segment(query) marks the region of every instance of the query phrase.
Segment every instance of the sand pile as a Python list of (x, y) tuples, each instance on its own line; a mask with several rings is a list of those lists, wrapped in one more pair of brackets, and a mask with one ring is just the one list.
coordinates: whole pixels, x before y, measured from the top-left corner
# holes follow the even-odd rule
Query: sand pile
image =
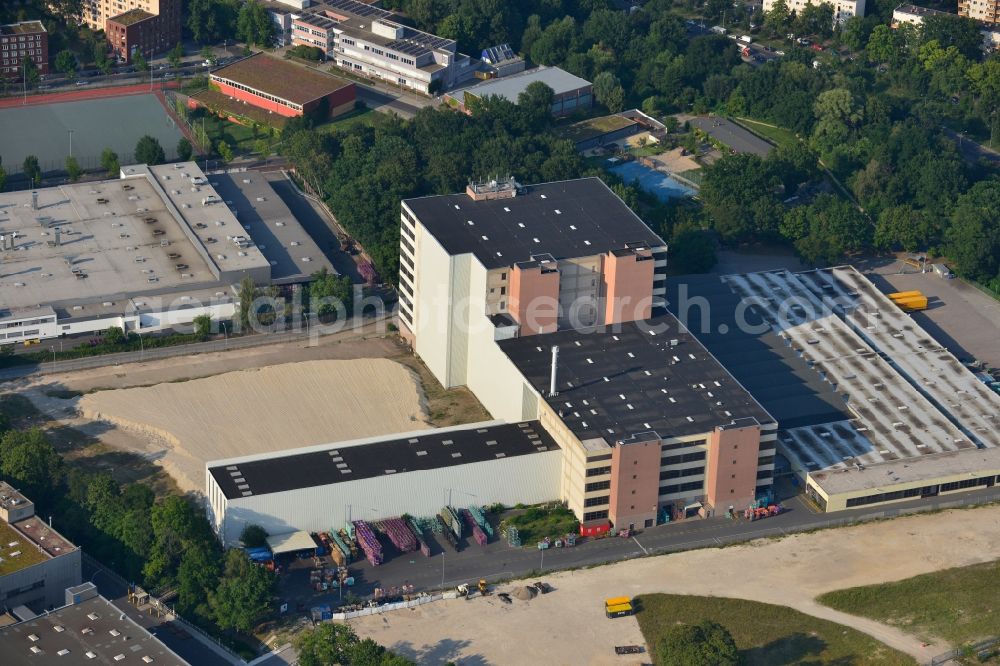
[(147, 387), (102, 391), (82, 397), (78, 408), (85, 418), (105, 421), (143, 436), (149, 444), (148, 454), (156, 457), (184, 490), (204, 491), (204, 463), (211, 460), (426, 428), (422, 391), (414, 374), (398, 363), (384, 359), (306, 361), (227, 373), (211, 377)]

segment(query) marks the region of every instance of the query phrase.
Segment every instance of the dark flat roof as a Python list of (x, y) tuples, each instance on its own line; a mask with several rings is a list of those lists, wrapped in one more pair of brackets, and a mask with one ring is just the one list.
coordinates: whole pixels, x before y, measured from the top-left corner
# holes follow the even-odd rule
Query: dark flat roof
[(354, 84), (345, 80), (269, 56), (261, 52), (235, 62), (212, 72), (211, 78), (222, 78), (239, 83), (254, 90), (266, 93), (290, 102), (301, 105)]
[(440, 195), (405, 200), (406, 204), (450, 255), (473, 253), (486, 269), (508, 266), (542, 253), (548, 253), (557, 259), (590, 256), (624, 247), (626, 243), (637, 242), (659, 247), (666, 244), (597, 177), (528, 186), (514, 198), (474, 201), (465, 194)]
[[(701, 434), (743, 418), (753, 417), (761, 424), (774, 423), (773, 419), (694, 337), (682, 329), (673, 315), (664, 314), (647, 321), (622, 324), (619, 331), (567, 331), (497, 341), (500, 347), (581, 441), (601, 437), (610, 443), (644, 432), (655, 431), (663, 438)], [(548, 397), (551, 362), (551, 348), (558, 344), (557, 397)]]
[(46, 33), (47, 31), (41, 21), (35, 20), (31, 20), (5, 25), (0, 25), (0, 35), (12, 35), (27, 34)]
[(130, 26), (147, 19), (154, 18), (156, 15), (139, 8), (135, 8), (112, 17), (109, 20), (124, 26)]
[[(0, 628), (0, 662), (7, 666), (47, 664), (69, 665), (118, 664), (144, 664), (143, 657), (149, 657), (153, 665), (181, 666), (187, 664), (149, 632), (128, 618), (120, 619), (122, 613), (104, 598), (99, 596), (72, 605), (57, 609), (34, 619)], [(31, 652), (34, 646), (39, 652)]]
[[(784, 429), (824, 424), (851, 418), (842, 399), (825, 380), (766, 326), (758, 326), (763, 321), (754, 310), (739, 310), (741, 298), (716, 276), (697, 275), (672, 278), (667, 281), (666, 293), (667, 307), (766, 409)], [(758, 330), (739, 325), (737, 318), (738, 309), (746, 323)], [(708, 304), (707, 313), (696, 305), (699, 299)], [(708, 318), (703, 331), (703, 317), (707, 314)]]
[(427, 433), (357, 445), (340, 446), (333, 444), (320, 450), (211, 467), (210, 472), (228, 499), (266, 494), (415, 471), (435, 469), (518, 456), (559, 449), (537, 420), (519, 423), (470, 427), (446, 431), (432, 430)]

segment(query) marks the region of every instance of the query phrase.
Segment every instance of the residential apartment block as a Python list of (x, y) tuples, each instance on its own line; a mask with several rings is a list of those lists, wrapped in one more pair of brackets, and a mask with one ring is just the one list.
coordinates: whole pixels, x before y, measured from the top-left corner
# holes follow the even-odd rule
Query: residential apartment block
[[(854, 16), (864, 17), (866, 6), (866, 0), (836, 0), (820, 2), (813, 2), (810, 0), (787, 0), (787, 6), (789, 10), (797, 13), (802, 11), (807, 5), (829, 4), (833, 6), (835, 22), (842, 22)], [(772, 10), (776, 0), (763, 0), (763, 11), (768, 12)]]
[(584, 534), (602, 531), (610, 525), (641, 527), (699, 512), (741, 510), (771, 487), (776, 422), (672, 316), (663, 312), (667, 246), (599, 179), (591, 178), (524, 187), (510, 179), (470, 184), (465, 193), (406, 200), (402, 203), (400, 270), (400, 312), (403, 335), (444, 386), (467, 385), (495, 418), (508, 422), (537, 420), (563, 452), (559, 495), (582, 521)]
[(35, 64), (41, 74), (47, 74), (49, 70), (48, 45), (48, 35), (46, 29), (40, 21), (26, 21), (17, 23), (0, 26), (0, 72), (7, 78), (18, 78), (22, 76), (24, 59), (29, 58)]
[(171, 49), (181, 40), (181, 30), (180, 21), (173, 16), (165, 14), (154, 14), (139, 8), (137, 8), (107, 19), (105, 26), (106, 37), (115, 57), (122, 62), (131, 62), (134, 55), (139, 52), (147, 59)]
[(1000, 24), (1000, 0), (959, 0), (958, 5), (958, 15), (974, 19), (988, 25), (996, 25)]
[(392, 13), (355, 0), (332, 0), (310, 7), (306, 12), (292, 19), (292, 43), (320, 48), (337, 66), (355, 73), (426, 93), (452, 87), (474, 76), (477, 62), (468, 56), (457, 52), (455, 41), (438, 37), (403, 25), (393, 20)]
[(133, 52), (141, 51), (146, 57), (172, 48), (181, 38), (182, 12), (182, 0), (83, 0), (82, 5), (81, 21), (95, 31), (104, 30), (113, 49), (120, 59), (129, 61)]

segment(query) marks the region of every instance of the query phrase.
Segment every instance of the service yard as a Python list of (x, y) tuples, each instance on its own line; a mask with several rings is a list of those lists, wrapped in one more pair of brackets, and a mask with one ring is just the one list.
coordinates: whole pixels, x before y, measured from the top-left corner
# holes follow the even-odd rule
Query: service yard
[[(636, 617), (605, 619), (603, 605), (605, 597), (662, 593), (738, 598), (785, 606), (862, 631), (923, 663), (948, 649), (944, 642), (932, 643), (876, 621), (845, 614), (820, 605), (814, 598), (828, 591), (903, 579), (916, 575), (1000, 558), (1000, 543), (994, 537), (1000, 525), (1000, 506), (950, 511), (803, 534), (720, 549), (704, 549), (543, 576), (555, 591), (506, 606), (496, 596), (430, 603), (413, 610), (399, 611), (350, 620), (355, 630), (426, 665), (453, 661), (459, 664), (545, 663), (550, 664), (637, 664), (650, 660), (615, 655), (614, 646), (643, 643)], [(514, 583), (497, 587), (500, 591), (514, 587)]]

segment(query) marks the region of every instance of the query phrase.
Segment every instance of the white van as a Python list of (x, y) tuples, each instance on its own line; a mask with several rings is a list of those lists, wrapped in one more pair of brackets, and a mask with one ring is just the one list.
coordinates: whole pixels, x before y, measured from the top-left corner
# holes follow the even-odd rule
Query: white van
[(743, 35), (741, 36), (740, 36), (738, 41), (743, 44), (748, 45), (752, 43), (752, 39), (751, 36), (747, 35)]

